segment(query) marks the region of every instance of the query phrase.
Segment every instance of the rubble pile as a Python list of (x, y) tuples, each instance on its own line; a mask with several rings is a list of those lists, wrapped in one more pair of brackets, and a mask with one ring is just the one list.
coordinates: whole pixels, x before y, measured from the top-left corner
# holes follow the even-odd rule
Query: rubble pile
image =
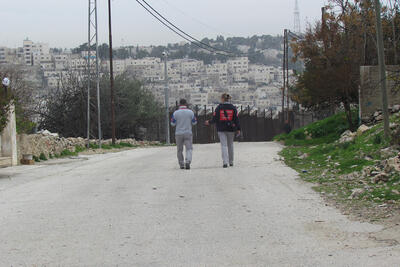
[[(383, 119), (383, 114), (382, 110), (378, 110), (369, 116), (370, 117), (363, 118), (363, 122), (367, 124), (375, 124), (381, 122)], [(391, 107), (389, 107), (389, 110), (392, 114), (400, 112), (400, 105), (395, 105)]]
[[(358, 181), (362, 187), (353, 189), (349, 199), (356, 199), (377, 188), (387, 188), (387, 184), (394, 175), (400, 173), (400, 153), (398, 153), (397, 156), (386, 159), (378, 162), (374, 165), (365, 167), (361, 172), (354, 172), (349, 174), (341, 175), (338, 179), (345, 181), (345, 180), (350, 181), (348, 180)], [(399, 191), (392, 189), (392, 194), (400, 195)]]
[(340, 143), (345, 143), (354, 141), (354, 140), (357, 135), (357, 133), (354, 133), (349, 130), (346, 130), (341, 136), (339, 140), (337, 141)]

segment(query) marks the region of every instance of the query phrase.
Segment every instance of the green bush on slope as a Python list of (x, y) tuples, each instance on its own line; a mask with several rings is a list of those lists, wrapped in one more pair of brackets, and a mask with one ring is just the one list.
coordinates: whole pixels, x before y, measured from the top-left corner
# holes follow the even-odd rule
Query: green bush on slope
[[(288, 134), (282, 134), (275, 137), (274, 140), (284, 142), (284, 144), (289, 146), (294, 145), (298, 146), (305, 145), (309, 145), (326, 143), (330, 143), (340, 138), (340, 135), (345, 131), (349, 129), (349, 126), (347, 122), (346, 117), (344, 112), (333, 115), (325, 119), (311, 124), (302, 128), (297, 129)], [(357, 112), (354, 110), (354, 116), (355, 120), (358, 120)]]

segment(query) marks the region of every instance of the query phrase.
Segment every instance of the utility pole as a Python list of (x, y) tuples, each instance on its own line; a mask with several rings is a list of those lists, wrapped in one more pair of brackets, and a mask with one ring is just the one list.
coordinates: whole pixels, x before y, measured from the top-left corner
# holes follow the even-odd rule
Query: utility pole
[(95, 18), (95, 50), (96, 56), (95, 54), (96, 74), (96, 87), (97, 99), (98, 127), (98, 138), (99, 146), (101, 149), (102, 142), (102, 138), (101, 117), (101, 113), (100, 92), (100, 87), (99, 60), (98, 55), (99, 57), (98, 38), (98, 27), (97, 4), (97, 0), (94, 0), (95, 6), (95, 10), (94, 14)]
[(283, 71), (283, 79), (282, 96), (282, 123), (286, 122), (285, 121), (285, 96), (286, 78), (286, 40), (287, 32), (285, 28), (284, 35), (284, 45), (283, 52), (284, 50), (283, 61), (282, 59), (283, 63), (282, 69)]
[(91, 22), (92, 6), (92, 2), (93, 1), (89, 0), (88, 11), (88, 33), (87, 54), (87, 148), (91, 147), (90, 146), (90, 102), (91, 104), (90, 97), (90, 90), (91, 70), (90, 54), (91, 52)]
[[(91, 96), (90, 91), (91, 87), (92, 67), (91, 57), (93, 52), (95, 53), (94, 57), (96, 85), (97, 93), (98, 130), (98, 135), (99, 145), (101, 148), (102, 132), (101, 126), (100, 89), (99, 62), (98, 56), (99, 52), (98, 47), (98, 37), (97, 0), (89, 0), (88, 17), (88, 32), (87, 65), (87, 81), (88, 85), (87, 90), (87, 143), (88, 149), (90, 145), (90, 138), (91, 118), (90, 114), (91, 112), (90, 108), (91, 104)], [(93, 42), (95, 46), (95, 50), (96, 51), (92, 51), (92, 46)]]
[(377, 35), (378, 57), (379, 62), (380, 78), (380, 82), (382, 94), (382, 107), (384, 118), (384, 134), (386, 139), (388, 139), (390, 135), (389, 118), (388, 106), (387, 91), (386, 71), (385, 60), (384, 47), (382, 27), (381, 14), (381, 7), (380, 0), (375, 0), (376, 19)]
[(165, 98), (165, 103), (166, 129), (166, 144), (170, 145), (170, 130), (169, 115), (170, 117), (169, 110), (169, 94), (168, 75), (168, 66), (167, 64), (168, 56), (167, 52), (163, 52), (164, 60), (164, 68), (165, 86), (164, 90)]
[(393, 14), (391, 19), (392, 23), (392, 33), (394, 52), (394, 65), (396, 65), (398, 64), (398, 60), (397, 45), (396, 26), (395, 22), (397, 14), (397, 2), (396, 0), (394, 4), (392, 4), (392, 1), (390, 0), (390, 4), (392, 13)]
[(112, 34), (111, 7), (111, 0), (108, 0), (108, 5), (109, 25), (109, 42), (110, 72), (110, 81), (111, 101), (111, 116), (112, 140), (112, 144), (115, 145), (116, 139), (115, 118), (115, 100), (114, 83), (113, 62), (113, 55), (112, 38)]
[(286, 40), (285, 38), (286, 46), (286, 56), (285, 61), (286, 59), (286, 90), (287, 108), (287, 119), (289, 123), (290, 115), (289, 107), (290, 105), (289, 86), (289, 30), (286, 30)]

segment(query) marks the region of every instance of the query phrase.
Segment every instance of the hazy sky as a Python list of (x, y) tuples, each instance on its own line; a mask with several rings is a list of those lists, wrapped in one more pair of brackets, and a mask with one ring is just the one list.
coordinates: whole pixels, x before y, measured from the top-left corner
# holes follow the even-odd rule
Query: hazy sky
[[(214, 37), (220, 34), (227, 36), (250, 36), (256, 34), (281, 34), (284, 28), (293, 28), (293, 13), (295, 0), (146, 0), (161, 13), (185, 31), (198, 38), (209, 37)], [(15, 0), (13, 1), (2, 1), (0, 8), (0, 16), (2, 23), (0, 38), (0, 46), (18, 47), (22, 45), (22, 40), (27, 37), (36, 42), (40, 41), (49, 43), (51, 47), (74, 47), (87, 41), (87, 18), (88, 0)], [(113, 28), (114, 42), (117, 46), (130, 44), (137, 45), (164, 44), (181, 41), (181, 38), (168, 30), (152, 17), (134, 0), (113, 0)], [(299, 0), (302, 27), (320, 18), (320, 11), (326, 0)], [(99, 28), (99, 41), (104, 42), (108, 41), (107, 18), (107, 0), (98, 0)]]

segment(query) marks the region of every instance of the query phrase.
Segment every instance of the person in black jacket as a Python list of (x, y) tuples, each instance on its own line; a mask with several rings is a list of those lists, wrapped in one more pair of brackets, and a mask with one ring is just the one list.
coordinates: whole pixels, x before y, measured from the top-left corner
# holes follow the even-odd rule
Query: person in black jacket
[(241, 132), (240, 124), (236, 107), (230, 103), (231, 99), (231, 95), (224, 93), (221, 97), (221, 103), (216, 109), (213, 115), (212, 121), (205, 121), (206, 125), (215, 124), (217, 129), (221, 145), (223, 163), (223, 167), (227, 169), (228, 165), (232, 167), (234, 163), (234, 149), (233, 145), (235, 134), (239, 136)]

